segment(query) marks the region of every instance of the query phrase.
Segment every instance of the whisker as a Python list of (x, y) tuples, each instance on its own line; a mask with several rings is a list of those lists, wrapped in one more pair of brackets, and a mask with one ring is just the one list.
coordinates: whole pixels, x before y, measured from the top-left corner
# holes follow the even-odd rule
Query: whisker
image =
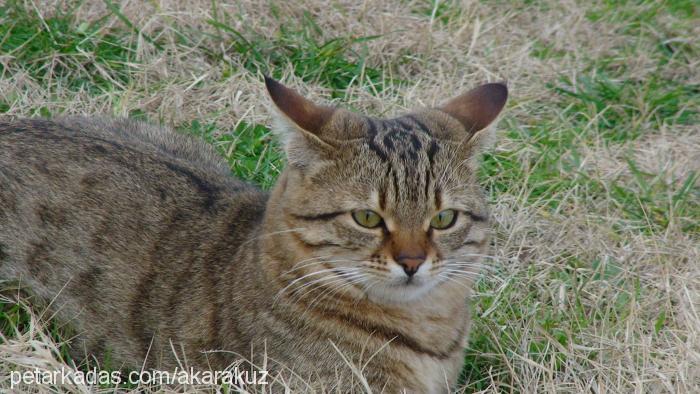
[(495, 278), (494, 276), (484, 275), (475, 275), (471, 273), (466, 274), (459, 272), (460, 273), (452, 272), (444, 272), (440, 274), (453, 278), (457, 278), (468, 281), (473, 284), (476, 282), (484, 280), (489, 281)]
[[(291, 294), (294, 294), (324, 281), (325, 280), (337, 280), (345, 278), (347, 276), (354, 274), (354, 272), (344, 272), (339, 274), (335, 274), (327, 277), (318, 278), (312, 281), (306, 283), (302, 286), (294, 290)], [(300, 294), (300, 297), (302, 297), (307, 293), (302, 293), (304, 294)], [(331, 282), (324, 284), (327, 285)]]
[(448, 276), (442, 275), (438, 275), (440, 278), (445, 279), (445, 280), (459, 285), (465, 288), (465, 289), (472, 290), (472, 288), (460, 282), (459, 281)]
[(355, 273), (355, 276), (350, 277), (350, 281), (346, 280), (344, 284), (335, 288), (330, 288), (323, 292), (312, 301), (307, 308), (307, 310), (312, 309), (316, 302), (320, 301), (322, 299), (329, 298), (342, 289), (346, 289), (350, 288), (353, 284), (352, 280), (358, 280), (364, 275), (361, 273)]
[(491, 259), (495, 260), (499, 260), (500, 258), (497, 256), (481, 254), (469, 253), (465, 253), (461, 254), (457, 254), (453, 256), (456, 257), (479, 257)]
[(459, 275), (478, 277), (482, 275), (482, 273), (473, 271), (469, 271), (453, 269), (446, 269), (442, 272), (448, 273), (461, 274)]
[[(353, 285), (356, 283), (360, 283), (363, 276), (361, 272), (356, 272), (351, 275), (347, 278), (340, 278), (326, 284), (326, 289), (309, 303), (303, 313), (304, 314), (311, 310), (316, 303), (324, 299), (328, 299), (341, 290), (346, 291)], [(344, 283), (340, 286), (332, 286), (338, 282)], [(314, 289), (315, 290), (319, 289), (318, 288)]]
[(326, 263), (339, 263), (344, 262), (355, 263), (359, 263), (363, 261), (361, 260), (341, 259), (337, 259), (335, 260), (324, 260), (311, 262), (285, 272), (282, 274), (287, 274), (292, 272), (296, 270), (302, 269), (302, 268), (314, 265)]
[[(333, 275), (315, 279), (315, 280), (306, 283), (302, 286), (294, 290), (290, 295), (298, 294), (292, 298), (294, 301), (298, 300), (314, 290), (318, 287), (327, 286), (331, 283), (336, 281), (345, 280), (345, 278), (351, 277), (357, 273), (357, 269), (353, 268), (349, 268), (344, 271), (339, 272), (333, 272)], [(331, 282), (323, 283), (322, 282), (327, 280), (331, 280)], [(299, 293), (300, 291), (304, 291), (304, 293)]]
[(331, 255), (327, 255), (325, 256), (321, 256), (313, 257), (299, 261), (293, 264), (291, 269), (288, 271), (283, 272), (282, 274), (286, 274), (295, 270), (299, 265), (300, 264), (311, 261), (317, 260), (321, 260), (333, 256)]
[(483, 276), (481, 273), (457, 270), (445, 270), (441, 272), (455, 277), (459, 276), (460, 277), (474, 279)]
[(293, 286), (300, 281), (308, 277), (325, 273), (332, 272), (336, 269), (332, 268), (329, 268), (331, 269), (326, 269), (312, 272), (304, 275), (295, 279), (292, 281), (286, 286), (280, 290), (275, 298), (275, 300), (272, 305), (274, 305), (282, 294), (288, 289)]
[(498, 270), (498, 267), (497, 267), (486, 265), (468, 263), (458, 262), (447, 262), (443, 265), (449, 268), (458, 268), (456, 267), (465, 268), (474, 268), (480, 270), (486, 271), (493, 272)]

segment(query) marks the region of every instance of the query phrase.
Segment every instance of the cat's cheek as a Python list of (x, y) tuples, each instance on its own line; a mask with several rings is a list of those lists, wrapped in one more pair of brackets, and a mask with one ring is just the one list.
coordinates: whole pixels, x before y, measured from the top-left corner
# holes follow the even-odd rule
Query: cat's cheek
[(350, 245), (360, 252), (364, 252), (365, 257), (373, 254), (375, 250), (381, 246), (383, 239), (380, 232), (374, 231), (364, 231), (357, 229), (355, 224), (346, 222), (338, 222), (328, 231), (333, 231), (334, 236), (344, 241), (348, 245)]
[(440, 255), (445, 256), (449, 258), (452, 254), (458, 253), (467, 246), (467, 248), (473, 245), (472, 229), (469, 226), (464, 228), (449, 232), (442, 232), (438, 235), (434, 236), (433, 241)]

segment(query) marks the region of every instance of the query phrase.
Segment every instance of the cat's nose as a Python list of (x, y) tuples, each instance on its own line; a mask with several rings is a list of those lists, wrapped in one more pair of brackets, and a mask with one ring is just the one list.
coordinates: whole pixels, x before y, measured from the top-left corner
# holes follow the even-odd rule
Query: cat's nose
[(426, 257), (425, 255), (409, 256), (410, 255), (399, 254), (395, 259), (398, 264), (403, 268), (405, 273), (411, 278), (418, 270), (421, 264), (425, 261)]

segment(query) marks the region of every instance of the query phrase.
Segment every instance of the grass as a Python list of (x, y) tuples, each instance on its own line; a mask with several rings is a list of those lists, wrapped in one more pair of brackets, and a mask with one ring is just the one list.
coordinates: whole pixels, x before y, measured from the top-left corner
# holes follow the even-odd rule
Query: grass
[(180, 131), (198, 136), (214, 145), (221, 154), (230, 164), (232, 172), (238, 177), (253, 182), (267, 190), (272, 186), (283, 165), (281, 152), (275, 147), (270, 129), (260, 125), (253, 125), (242, 122), (229, 132), (217, 136), (217, 132), (223, 128), (211, 123), (203, 124), (195, 119), (191, 123), (183, 125)]
[(304, 12), (299, 22), (292, 27), (281, 25), (278, 35), (273, 41), (250, 32), (250, 38), (226, 24), (213, 19), (206, 22), (218, 29), (221, 33), (218, 39), (226, 43), (232, 51), (242, 58), (246, 69), (254, 73), (260, 72), (278, 78), (282, 76), (284, 68), (289, 65), (293, 73), (304, 81), (319, 83), (332, 89), (331, 94), (333, 98), (340, 97), (339, 93), (354, 83), (362, 85), (365, 80), (372, 85), (379, 85), (381, 74), (379, 70), (366, 65), (364, 56), (351, 48), (357, 44), (378, 38), (377, 36), (356, 37), (335, 37), (328, 39), (322, 38), (322, 30), (315, 22), (308, 12)]
[[(76, 24), (70, 9), (48, 18), (38, 19), (35, 9), (27, 9), (14, 0), (0, 8), (0, 17), (4, 22), (0, 27), (0, 53), (11, 58), (13, 62), (24, 64), (23, 69), (34, 78), (45, 80), (49, 86), (54, 78), (63, 88), (73, 92), (84, 90), (91, 94), (113, 90), (117, 87), (128, 86), (132, 62), (135, 56), (135, 44), (129, 40), (129, 34), (102, 33), (104, 19)], [(0, 65), (0, 73), (6, 75), (10, 72), (5, 65)], [(6, 101), (17, 97), (5, 97), (3, 107), (6, 111), (10, 104)]]
[[(419, 105), (431, 105), (483, 80), (508, 80), (513, 97), (499, 125), (499, 140), (485, 156), (480, 176), (493, 206), (496, 229), (493, 251), (497, 274), (484, 277), (475, 288), (475, 320), (462, 378), (463, 392), (697, 392), (700, 388), (700, 316), (700, 132), (699, 125), (700, 91), (697, 2), (640, 0), (565, 3), (548, 0), (510, 2), (396, 1), (328, 5), (317, 0), (306, 0), (302, 6), (282, 3), (261, 6), (256, 2), (173, 2), (166, 5), (51, 0), (43, 4), (14, 0), (0, 4), (0, 116), (52, 116), (75, 113), (125, 115), (166, 123), (211, 142), (231, 165), (232, 173), (269, 189), (285, 162), (267, 126), (271, 121), (263, 104), (262, 73), (284, 79), (318, 101), (326, 100), (373, 115), (391, 114)], [(18, 356), (56, 367), (71, 362), (61, 347), (67, 336), (54, 321), (42, 326), (31, 307), (5, 300), (0, 311), (0, 371), (13, 370)], [(42, 342), (49, 353), (34, 346)]]

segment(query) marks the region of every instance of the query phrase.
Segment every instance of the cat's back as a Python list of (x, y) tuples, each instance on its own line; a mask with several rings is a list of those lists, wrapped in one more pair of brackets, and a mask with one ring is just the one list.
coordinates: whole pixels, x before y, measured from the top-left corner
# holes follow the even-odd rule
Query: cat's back
[[(21, 162), (22, 157), (17, 157), (17, 153), (24, 153), (34, 156), (43, 154), (52, 156), (60, 161), (67, 151), (83, 151), (85, 160), (103, 155), (128, 157), (131, 153), (154, 154), (160, 155), (164, 159), (176, 160), (185, 162), (190, 166), (211, 174), (228, 175), (229, 171), (226, 164), (208, 144), (188, 136), (179, 134), (166, 127), (124, 118), (90, 117), (67, 117), (49, 120), (45, 119), (21, 119), (0, 121), (0, 142), (3, 148), (0, 157), (5, 162), (12, 160)], [(74, 164), (79, 165), (80, 161), (73, 160)]]
[[(253, 237), (264, 212), (267, 195), (256, 188), (232, 177), (226, 163), (205, 143), (162, 127), (126, 120), (68, 118), (54, 121), (33, 119), (0, 123), (0, 280), (16, 281), (51, 306), (60, 318), (71, 322), (85, 344), (75, 349), (87, 348), (98, 355), (105, 347), (114, 350), (114, 357), (137, 366), (149, 347), (161, 344), (152, 340), (154, 332), (165, 333), (171, 338), (198, 337), (207, 332), (208, 321), (192, 317), (192, 313), (216, 315), (216, 300), (231, 292), (224, 279), (243, 269), (238, 262), (247, 240)], [(189, 300), (200, 300), (195, 309), (189, 306)]]
[(0, 261), (0, 273), (10, 277), (20, 274), (41, 279), (42, 283), (51, 282), (44, 271), (75, 265), (80, 271), (92, 260), (112, 264), (116, 261), (135, 261), (144, 266), (160, 261), (181, 259), (203, 244), (225, 236), (233, 244), (248, 237), (252, 224), (262, 218), (266, 195), (254, 187), (232, 177), (226, 163), (205, 143), (162, 127), (125, 119), (89, 118), (66, 118), (57, 120), (27, 119), (0, 122), (0, 244), (5, 262)]
[(179, 134), (166, 127), (128, 119), (69, 117), (52, 120), (40, 119), (22, 119), (0, 122), (0, 167), (5, 181), (8, 185), (11, 177), (16, 184), (37, 181), (46, 186), (57, 183), (64, 187), (78, 180), (84, 187), (103, 181), (110, 182), (149, 180), (153, 185), (166, 186), (172, 181), (174, 186), (183, 178), (191, 183), (210, 202), (217, 190), (233, 193), (237, 191), (254, 191), (253, 187), (232, 177), (226, 163), (216, 152), (213, 147), (204, 142), (186, 135)]
[(212, 147), (197, 139), (176, 133), (168, 128), (126, 119), (72, 117), (54, 120), (24, 119), (0, 123), (0, 190), (0, 214), (6, 214), (21, 200), (50, 199), (54, 205), (69, 202), (72, 210), (88, 209), (94, 203), (108, 210), (110, 204), (122, 205), (138, 205), (145, 207), (170, 209), (179, 206), (211, 212), (238, 195), (259, 192), (253, 187), (232, 177), (226, 163), (220, 158)]

